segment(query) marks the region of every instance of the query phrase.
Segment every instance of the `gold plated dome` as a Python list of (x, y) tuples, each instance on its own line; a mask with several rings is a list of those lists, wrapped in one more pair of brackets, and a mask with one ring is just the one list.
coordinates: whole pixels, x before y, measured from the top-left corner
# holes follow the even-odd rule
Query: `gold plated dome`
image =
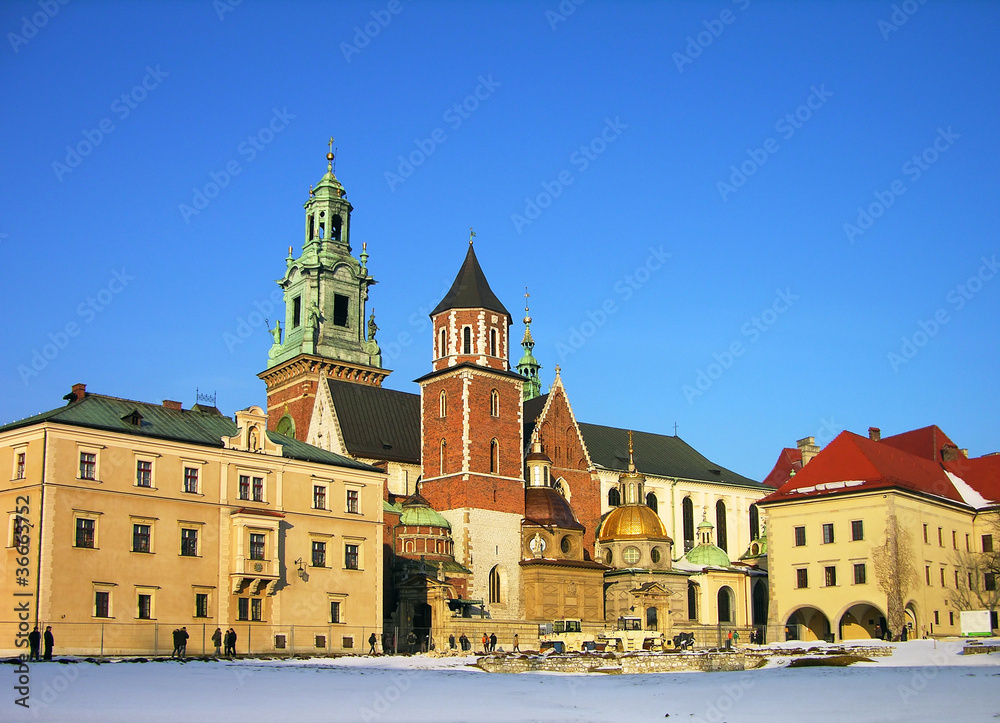
[(627, 505), (616, 508), (606, 517), (599, 530), (598, 539), (602, 542), (624, 539), (643, 539), (670, 540), (662, 522), (656, 513), (646, 505)]

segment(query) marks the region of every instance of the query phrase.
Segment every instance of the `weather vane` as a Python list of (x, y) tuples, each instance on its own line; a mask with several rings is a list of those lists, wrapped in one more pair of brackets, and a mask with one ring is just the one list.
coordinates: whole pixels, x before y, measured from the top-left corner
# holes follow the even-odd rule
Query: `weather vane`
[(471, 246), (473, 243), (473, 239), (476, 235), (476, 234), (471, 226), (470, 229), (470, 233), (469, 242)]
[(530, 297), (530, 293), (528, 293), (528, 288), (526, 285), (524, 294), (525, 300), (525, 313), (524, 324), (531, 324), (531, 318), (529, 313), (529, 309), (528, 298)]
[(329, 142), (329, 151), (327, 155), (328, 163), (328, 171), (332, 172), (334, 156), (333, 149), (334, 138), (331, 135)]

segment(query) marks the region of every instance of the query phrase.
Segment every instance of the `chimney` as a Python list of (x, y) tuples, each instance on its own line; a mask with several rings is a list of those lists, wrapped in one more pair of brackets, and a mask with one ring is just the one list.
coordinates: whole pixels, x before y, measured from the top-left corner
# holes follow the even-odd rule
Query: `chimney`
[(182, 410), (182, 403), (178, 401), (168, 400), (163, 400), (162, 405), (165, 408), (180, 411)]
[(876, 427), (869, 427), (869, 439), (873, 441), (880, 441), (881, 437), (881, 432), (880, 428)]
[(73, 385), (71, 389), (71, 393), (74, 398), (69, 401), (82, 400), (86, 395), (86, 384), (78, 383)]
[(941, 451), (943, 461), (954, 461), (958, 459), (960, 454), (960, 451), (956, 445), (950, 444), (949, 445), (945, 445)]
[(815, 444), (815, 437), (807, 437), (797, 441), (797, 447), (801, 454), (803, 467), (820, 452), (820, 447)]
[(969, 457), (969, 451), (966, 447), (960, 450), (962, 458), (968, 459)]

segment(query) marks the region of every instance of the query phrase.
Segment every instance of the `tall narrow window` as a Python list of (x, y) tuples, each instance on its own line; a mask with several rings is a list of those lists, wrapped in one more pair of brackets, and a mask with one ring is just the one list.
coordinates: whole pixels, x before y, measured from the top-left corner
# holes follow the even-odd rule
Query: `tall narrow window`
[(717, 525), (716, 523), (717, 546), (728, 553), (728, 544), (726, 506), (723, 500), (719, 500), (716, 505)]
[(15, 479), (24, 479), (25, 475), (26, 453), (22, 452), (18, 452), (16, 459), (16, 466)]
[(617, 487), (612, 487), (608, 493), (608, 503), (609, 507), (616, 507), (621, 505), (620, 493)]
[(238, 498), (242, 500), (249, 500), (250, 496), (250, 479), (249, 475), (239, 475), (239, 483)]
[(825, 569), (825, 586), (830, 587), (836, 586), (836, 566), (826, 566)]
[(262, 600), (259, 598), (251, 598), (250, 603), (251, 621), (262, 621)]
[(208, 593), (195, 593), (195, 617), (204, 618), (209, 617), (208, 608), (209, 610), (209, 597)]
[(495, 389), (491, 391), (490, 403), (491, 415), (494, 417), (499, 417), (500, 413), (500, 401), (499, 392)]
[(859, 520), (851, 521), (852, 537), (852, 541), (859, 541), (864, 539), (864, 534), (863, 521)]
[(806, 546), (806, 530), (804, 526), (798, 526), (794, 528), (794, 536), (795, 546)]
[(646, 498), (645, 500), (646, 506), (653, 510), (654, 512), (658, 512), (658, 501), (656, 496), (654, 492), (650, 492), (646, 494)]
[(301, 325), (301, 296), (297, 296), (293, 298), (292, 327), (295, 328)]
[(314, 485), (314, 498), (313, 505), (314, 509), (326, 509), (326, 485)]
[(749, 510), (750, 532), (751, 540), (758, 539), (760, 535), (759, 528), (759, 512), (757, 507), (755, 504), (751, 504)]
[(822, 526), (823, 540), (823, 544), (830, 544), (834, 542), (834, 527), (832, 523), (824, 523)]
[(253, 477), (252, 484), (253, 501), (263, 501), (263, 494), (264, 486), (262, 477)]
[(346, 295), (336, 294), (334, 296), (333, 325), (341, 327), (347, 327), (349, 318), (349, 299)]
[(490, 355), (495, 357), (497, 354), (497, 333), (495, 329), (490, 329)]
[(447, 354), (447, 333), (446, 329), (442, 327), (439, 332), (438, 353), (438, 357), (445, 357)]
[(467, 326), (463, 328), (463, 354), (472, 354), (472, 341), (471, 336), (472, 332), (471, 327)]
[(440, 444), (439, 453), (439, 474), (444, 476), (446, 469), (446, 441), (442, 439)]
[(184, 485), (183, 490), (187, 493), (198, 493), (198, 468), (184, 467)]
[(238, 620), (245, 621), (249, 619), (249, 598), (245, 597), (238, 598)]
[(492, 439), (490, 445), (490, 473), (499, 473), (499, 443), (497, 439)]
[(139, 460), (137, 461), (136, 480), (136, 485), (142, 487), (151, 487), (152, 461)]
[(355, 489), (348, 489), (346, 492), (346, 498), (347, 512), (356, 514), (359, 513), (359, 491)]
[(682, 501), (682, 515), (683, 529), (684, 551), (686, 552), (694, 547), (694, 535), (695, 531), (694, 522), (693, 502), (690, 497), (685, 497)]
[(439, 417), (447, 417), (447, 395), (446, 391), (442, 390), (439, 399)]
[(695, 584), (691, 582), (688, 582), (687, 589), (687, 611), (689, 620), (697, 620), (698, 616), (697, 605), (697, 589)]
[(151, 619), (151, 606), (152, 596), (148, 594), (138, 594), (138, 606), (137, 617), (140, 619)]
[(97, 591), (95, 594), (95, 608), (94, 617), (106, 618), (110, 617), (110, 593), (106, 591)]
[(866, 563), (858, 563), (854, 565), (854, 584), (866, 584)]
[(326, 543), (319, 541), (312, 541), (312, 566), (317, 567), (326, 567)]
[(489, 603), (501, 603), (501, 581), (499, 569), (499, 566), (494, 566), (490, 571), (488, 580), (489, 584)]
[(80, 478), (87, 480), (96, 480), (96, 454), (92, 453), (80, 452)]
[(718, 616), (719, 622), (733, 622), (732, 611), (732, 590), (728, 587), (724, 586), (719, 590), (718, 597)]
[(358, 570), (359, 568), (359, 546), (356, 544), (345, 544), (345, 569)]
[(330, 623), (338, 623), (342, 622), (341, 617), (341, 603), (338, 601), (331, 601), (330, 606)]

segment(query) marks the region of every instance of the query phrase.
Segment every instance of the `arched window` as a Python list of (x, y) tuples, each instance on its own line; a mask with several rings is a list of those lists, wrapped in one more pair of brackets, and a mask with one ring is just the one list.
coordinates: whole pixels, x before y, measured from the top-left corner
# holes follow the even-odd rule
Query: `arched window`
[(728, 553), (728, 544), (726, 520), (726, 506), (724, 500), (719, 500), (716, 504), (716, 542), (717, 546)]
[(658, 629), (657, 611), (657, 607), (649, 607), (646, 611), (646, 629), (649, 630), (654, 631)]
[(444, 476), (446, 467), (446, 441), (442, 438), (440, 445), (440, 456), (439, 460), (440, 468), (439, 474)]
[(497, 356), (497, 333), (495, 329), (490, 329), (490, 356)]
[(750, 533), (750, 539), (755, 540), (759, 538), (759, 513), (756, 504), (751, 504), (749, 511)]
[(438, 357), (445, 357), (447, 354), (447, 333), (446, 328), (442, 327), (439, 332)]
[(732, 615), (732, 590), (727, 586), (723, 586), (718, 593), (718, 618), (719, 622), (724, 622), (729, 623), (733, 622)]
[(495, 566), (490, 570), (489, 577), (489, 603), (501, 603), (501, 579), (499, 566)]
[(621, 505), (620, 494), (616, 486), (609, 490), (608, 495), (608, 503), (609, 507), (616, 507)]
[(445, 390), (442, 390), (440, 395), (439, 402), (439, 417), (447, 417), (447, 395)]
[(467, 326), (463, 328), (463, 354), (472, 354), (472, 341), (471, 337), (472, 333), (471, 327)]
[(490, 401), (491, 415), (495, 417), (499, 417), (500, 413), (499, 409), (500, 405), (499, 400), (499, 392), (495, 389), (491, 391)]
[(690, 620), (698, 620), (698, 612), (697, 605), (698, 601), (697, 590), (697, 586), (693, 583), (689, 581), (687, 587), (687, 596), (688, 618)]
[(658, 502), (656, 496), (654, 492), (650, 492), (646, 494), (646, 505), (655, 512), (658, 512)]
[(685, 497), (682, 501), (682, 514), (683, 528), (684, 552), (691, 550), (694, 546), (694, 539), (695, 535), (694, 520), (693, 503), (690, 497)]
[(405, 544), (405, 551), (408, 553), (412, 553), (414, 550), (414, 544), (412, 540), (408, 540)]
[(490, 473), (499, 473), (499, 444), (498, 440), (494, 438), (490, 444)]

